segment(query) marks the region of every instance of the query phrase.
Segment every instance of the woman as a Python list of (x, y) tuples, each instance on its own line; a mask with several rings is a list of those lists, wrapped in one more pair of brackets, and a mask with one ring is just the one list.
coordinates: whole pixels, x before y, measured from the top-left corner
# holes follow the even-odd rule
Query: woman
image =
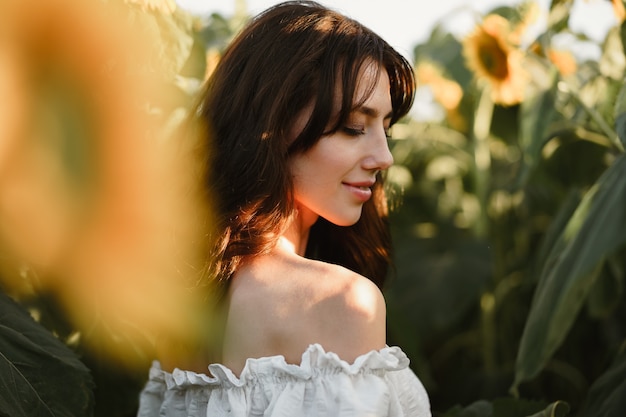
[(139, 415), (240, 416), (430, 416), (428, 397), (400, 349), (385, 346), (385, 305), (381, 290), (390, 261), (390, 242), (382, 173), (393, 161), (387, 142), (388, 129), (411, 108), (415, 83), (410, 65), (382, 39), (360, 24), (314, 2), (287, 2), (270, 8), (251, 21), (230, 45), (203, 92), (197, 113), (209, 128), (212, 148), (207, 184), (213, 196), (219, 197), (217, 226), (210, 275), (223, 286), (227, 313), (220, 364), (208, 366), (209, 374), (178, 370), (168, 373), (156, 361), (141, 399)]

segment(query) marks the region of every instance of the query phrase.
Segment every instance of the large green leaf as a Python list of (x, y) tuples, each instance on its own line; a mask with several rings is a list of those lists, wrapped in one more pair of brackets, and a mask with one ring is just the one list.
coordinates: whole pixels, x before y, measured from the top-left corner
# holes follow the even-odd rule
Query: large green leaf
[(595, 381), (590, 389), (587, 400), (578, 417), (621, 417), (626, 415), (626, 352), (622, 352), (610, 368), (599, 378)]
[(599, 266), (605, 259), (626, 243), (626, 156), (621, 154), (587, 193), (574, 213), (551, 252), (545, 264), (536, 290), (523, 334), (517, 358), (515, 379), (512, 389), (515, 391), (520, 383), (536, 376), (565, 338), (592, 286)]
[(542, 266), (545, 265), (552, 249), (557, 243), (562, 235), (564, 230), (575, 211), (579, 205), (582, 197), (582, 192), (576, 189), (570, 191), (563, 200), (558, 211), (551, 221), (542, 239), (542, 241), (534, 261), (533, 262), (533, 273), (537, 282), (538, 280)]
[(85, 417), (93, 414), (93, 384), (89, 371), (71, 350), (44, 328), (33, 320), (24, 309), (0, 291), (0, 415), (14, 417), (80, 416)]
[(624, 290), (624, 272), (621, 260), (616, 255), (607, 259), (596, 281), (592, 287), (586, 303), (588, 312), (591, 317), (603, 319), (607, 318), (613, 314), (621, 302)]

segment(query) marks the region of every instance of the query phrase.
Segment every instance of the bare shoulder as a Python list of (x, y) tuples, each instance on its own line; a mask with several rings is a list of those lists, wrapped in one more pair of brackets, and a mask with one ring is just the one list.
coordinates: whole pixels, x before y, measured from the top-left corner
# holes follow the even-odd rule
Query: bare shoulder
[[(385, 317), (386, 309), (383, 295), (379, 288), (370, 280), (357, 273), (337, 265), (319, 263), (325, 271), (324, 276), (326, 277), (323, 289), (327, 304), (333, 309), (328, 310), (328, 314), (334, 316), (336, 320), (342, 316), (343, 320), (347, 320), (356, 326), (369, 323)], [(310, 285), (314, 286), (320, 281), (314, 277)]]
[(385, 347), (385, 303), (381, 291), (368, 279), (343, 267), (293, 256), (283, 256), (279, 254), (256, 262), (245, 269), (233, 281), (230, 294), (230, 305), (225, 344), (225, 355), (230, 357), (229, 365), (235, 368), (247, 358), (282, 354), (290, 363), (298, 363), (302, 354), (310, 344), (319, 343), (328, 351), (336, 352), (341, 358), (350, 361), (364, 353)]
[(317, 306), (318, 310), (315, 316), (320, 319), (316, 322), (321, 327), (318, 333), (326, 335), (324, 349), (335, 352), (341, 357), (350, 361), (362, 354), (372, 350), (378, 350), (385, 346), (385, 328), (386, 308), (383, 294), (372, 281), (352, 271), (336, 265), (325, 264), (324, 267), (328, 269), (327, 275), (330, 287), (322, 300)]

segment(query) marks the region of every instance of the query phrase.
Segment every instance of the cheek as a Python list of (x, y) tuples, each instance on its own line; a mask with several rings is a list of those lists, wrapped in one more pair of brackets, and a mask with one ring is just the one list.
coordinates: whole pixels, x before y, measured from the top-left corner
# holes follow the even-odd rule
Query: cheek
[(340, 140), (336, 138), (329, 138), (326, 140), (322, 139), (308, 154), (308, 161), (310, 165), (314, 165), (316, 169), (322, 175), (327, 173), (336, 172), (348, 167), (354, 158), (354, 148), (348, 143), (344, 143)]
[(315, 159), (307, 158), (303, 158), (292, 165), (291, 170), (294, 198), (302, 203), (307, 204), (319, 199), (323, 195), (328, 195), (333, 182), (332, 178), (336, 177), (327, 166), (325, 166)]
[(323, 138), (304, 154), (295, 155), (289, 162), (289, 168), (294, 184), (294, 188), (298, 184), (305, 186), (327, 185), (330, 183), (335, 183), (355, 164), (354, 147), (342, 143), (335, 138)]

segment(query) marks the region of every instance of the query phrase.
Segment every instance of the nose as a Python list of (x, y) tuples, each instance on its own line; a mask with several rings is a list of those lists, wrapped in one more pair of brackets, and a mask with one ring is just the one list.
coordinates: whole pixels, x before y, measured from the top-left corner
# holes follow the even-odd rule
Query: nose
[(369, 154), (364, 163), (364, 168), (372, 170), (384, 170), (390, 167), (394, 163), (393, 156), (388, 145), (387, 137), (383, 129), (381, 133), (377, 133), (372, 139), (372, 143), (369, 147)]

